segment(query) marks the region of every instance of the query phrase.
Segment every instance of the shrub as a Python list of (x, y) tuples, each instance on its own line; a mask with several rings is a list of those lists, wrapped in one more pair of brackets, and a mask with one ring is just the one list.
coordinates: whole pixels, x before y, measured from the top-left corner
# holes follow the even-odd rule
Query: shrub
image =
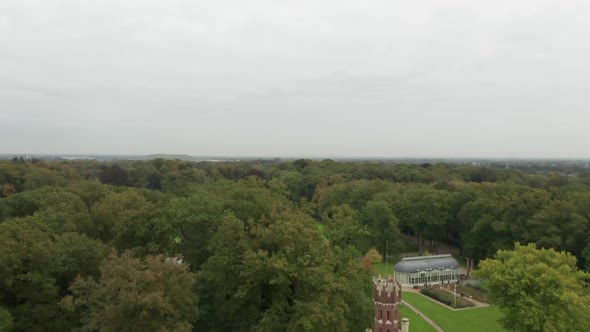
[(457, 290), (459, 293), (463, 293), (467, 296), (471, 296), (474, 300), (481, 302), (489, 303), (493, 303), (489, 297), (489, 294), (487, 290), (483, 287), (477, 284), (466, 284), (458, 287)]
[(478, 290), (482, 292), (488, 292), (488, 289), (482, 284), (465, 284), (464, 286)]
[(459, 297), (456, 298), (456, 306), (453, 304), (455, 303), (454, 294), (451, 293), (445, 290), (436, 289), (430, 288), (423, 288), (420, 292), (425, 295), (447, 305), (456, 308), (474, 307), (473, 303), (469, 301)]
[(9, 312), (5, 309), (1, 307), (0, 308), (0, 332), (8, 332), (12, 331), (14, 327), (13, 324), (12, 318)]
[(383, 261), (383, 259), (381, 255), (377, 250), (375, 247), (373, 247), (367, 252), (366, 256), (371, 263), (372, 265), (377, 264)]

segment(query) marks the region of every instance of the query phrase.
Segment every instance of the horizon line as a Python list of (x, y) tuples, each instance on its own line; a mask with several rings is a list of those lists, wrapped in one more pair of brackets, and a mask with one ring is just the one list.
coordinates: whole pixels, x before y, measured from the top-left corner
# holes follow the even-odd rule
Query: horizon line
[(590, 157), (504, 157), (482, 156), (450, 156), (446, 157), (442, 156), (356, 156), (352, 155), (348, 156), (344, 155), (334, 156), (295, 156), (284, 155), (280, 156), (258, 155), (253, 154), (251, 155), (194, 155), (182, 153), (160, 153), (138, 154), (128, 153), (130, 154), (116, 153), (22, 153), (10, 153), (0, 152), (0, 156), (11, 156), (15, 157), (26, 156), (76, 157), (77, 156), (84, 157), (97, 156), (106, 157), (136, 157), (165, 156), (180, 156), (194, 158), (202, 158), (241, 159), (239, 158), (268, 160), (275, 159), (287, 159), (291, 160), (305, 159), (318, 160), (341, 159), (387, 160), (466, 160), (517, 160), (521, 161), (526, 160), (567, 161), (590, 161)]

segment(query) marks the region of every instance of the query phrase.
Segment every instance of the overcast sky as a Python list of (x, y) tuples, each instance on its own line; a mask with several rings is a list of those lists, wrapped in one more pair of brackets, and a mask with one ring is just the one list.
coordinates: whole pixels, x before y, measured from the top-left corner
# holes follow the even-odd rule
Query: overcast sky
[(385, 1), (307, 1), (87, 0), (53, 1), (1, 0), (0, 11), (0, 153), (92, 153), (119, 154), (180, 153), (198, 155), (285, 157), (517, 157), (590, 158), (590, 0), (451, 1), (447, 0)]

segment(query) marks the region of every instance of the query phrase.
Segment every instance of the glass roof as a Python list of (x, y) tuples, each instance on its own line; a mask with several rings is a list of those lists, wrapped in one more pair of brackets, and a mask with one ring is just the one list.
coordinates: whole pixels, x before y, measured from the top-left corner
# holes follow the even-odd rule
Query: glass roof
[(412, 257), (405, 257), (393, 267), (396, 272), (404, 272), (409, 273), (424, 272), (436, 270), (454, 269), (458, 269), (460, 265), (449, 253), (445, 255), (422, 256)]

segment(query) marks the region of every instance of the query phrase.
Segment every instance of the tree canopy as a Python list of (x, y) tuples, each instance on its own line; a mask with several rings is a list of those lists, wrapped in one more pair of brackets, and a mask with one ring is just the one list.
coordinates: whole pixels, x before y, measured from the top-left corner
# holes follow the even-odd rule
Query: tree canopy
[[(16, 159), (0, 161), (0, 310), (1, 330), (31, 331), (84, 329), (125, 330), (137, 327), (147, 330), (277, 330), (302, 331), (363, 330), (372, 325), (371, 266), (381, 259), (414, 250), (408, 239), (418, 238), (419, 251), (437, 252), (437, 243), (444, 242), (460, 247), (463, 255), (480, 262), (492, 281), (495, 267), (510, 263), (514, 270), (531, 276), (513, 285), (524, 288), (523, 317), (527, 317), (523, 330), (541, 323), (546, 331), (562, 326), (539, 321), (537, 314), (545, 314), (547, 299), (568, 308), (557, 317), (578, 325), (576, 306), (584, 309), (586, 284), (576, 282), (587, 277), (579, 271), (590, 269), (590, 171), (587, 164), (572, 162), (461, 162), (399, 162), (312, 160), (263, 160), (212, 162), (163, 159), (103, 161)], [(516, 242), (536, 244), (538, 249), (518, 248), (545, 264), (529, 271), (529, 264), (517, 265), (520, 260), (509, 255)], [(552, 284), (560, 273), (580, 276), (564, 282), (580, 296)], [(498, 298), (512, 299), (517, 291), (498, 281)], [(564, 258), (549, 249), (572, 253)], [(500, 251), (495, 261), (484, 261)], [(182, 256), (182, 264), (169, 261)], [(543, 269), (558, 272), (539, 273)]]
[(116, 331), (192, 331), (192, 324), (197, 318), (197, 299), (192, 290), (195, 285), (195, 275), (189, 271), (188, 267), (179, 257), (150, 256), (140, 259), (134, 257), (128, 251), (119, 256), (113, 251), (100, 266), (100, 275), (96, 281), (93, 277), (77, 278), (70, 287), (72, 294), (67, 296), (62, 300), (61, 305), (64, 309), (76, 312), (80, 317), (84, 328), (89, 330)]
[(590, 275), (579, 270), (576, 266), (576, 258), (565, 252), (560, 252), (553, 249), (537, 249), (536, 244), (523, 245), (516, 243), (514, 250), (501, 250), (497, 252), (493, 259), (487, 259), (481, 262), (479, 274), (488, 280), (492, 296), (503, 312), (503, 325), (510, 330), (538, 332), (577, 331), (588, 331), (590, 327), (590, 318), (587, 314), (590, 310), (590, 294), (587, 283)]

